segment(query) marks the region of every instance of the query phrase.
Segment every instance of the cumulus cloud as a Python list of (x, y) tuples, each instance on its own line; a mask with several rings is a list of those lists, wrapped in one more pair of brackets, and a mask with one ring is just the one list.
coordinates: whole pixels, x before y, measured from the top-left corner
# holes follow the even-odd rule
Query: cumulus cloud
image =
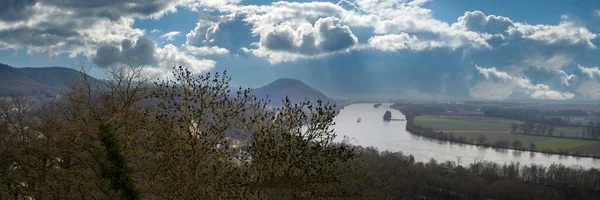
[(197, 73), (204, 72), (211, 69), (215, 67), (216, 62), (208, 59), (198, 58), (190, 54), (184, 50), (175, 46), (171, 44), (167, 44), (161, 49), (157, 49), (157, 60), (159, 60), (158, 66), (152, 67), (146, 70), (150, 73), (157, 75), (161, 77), (165, 77), (170, 76), (171, 66), (182, 66), (186, 67), (193, 73)]
[[(240, 49), (257, 57), (264, 57), (273, 65), (303, 65), (314, 62), (323, 67), (332, 69), (338, 66), (353, 66), (367, 72), (374, 70), (373, 74), (386, 75), (396, 73), (408, 80), (402, 86), (417, 88), (421, 91), (431, 93), (441, 93), (451, 90), (450, 94), (459, 95), (461, 90), (468, 93), (477, 87), (464, 78), (475, 71), (470, 63), (480, 63), (487, 66), (497, 66), (496, 70), (503, 72), (507, 75), (527, 73), (538, 73), (546, 75), (527, 78), (514, 78), (501, 99), (513, 95), (526, 95), (533, 98), (569, 99), (573, 93), (561, 91), (578, 86), (578, 75), (565, 73), (564, 69), (596, 49), (594, 42), (598, 36), (572, 18), (564, 17), (556, 24), (531, 24), (516, 22), (507, 17), (484, 13), (480, 11), (468, 11), (454, 22), (447, 22), (436, 19), (432, 10), (421, 6), (428, 1), (366, 0), (344, 0), (337, 3), (323, 2), (289, 2), (283, 1), (259, 5), (231, 4), (210, 7), (220, 13), (202, 16), (195, 29), (187, 34), (187, 44), (191, 46), (216, 46), (223, 47), (232, 52)], [(350, 43), (339, 43), (337, 51), (327, 51), (318, 47), (317, 22), (325, 18), (334, 19), (342, 26), (347, 27), (338, 32), (357, 39)], [(486, 82), (495, 87), (506, 81), (489, 74), (490, 78), (480, 83)], [(341, 59), (351, 55), (361, 57), (365, 62), (347, 63)], [(223, 38), (235, 35), (239, 46), (231, 45)], [(432, 77), (422, 81), (416, 77)], [(246, 37), (237, 33), (248, 33)]]
[(62, 8), (77, 12), (77, 15), (81, 17), (100, 17), (109, 19), (115, 21), (123, 17), (153, 18), (157, 18), (167, 13), (175, 12), (178, 5), (186, 5), (192, 3), (192, 0), (147, 0), (143, 1), (133, 0), (113, 1), (99, 0), (88, 0), (84, 2), (77, 0), (41, 0), (40, 3), (45, 6), (50, 6)]
[(267, 56), (275, 63), (281, 61), (283, 57), (293, 58), (299, 56), (317, 56), (325, 54), (346, 51), (358, 44), (358, 40), (351, 31), (348, 26), (342, 24), (338, 18), (330, 17), (318, 19), (313, 26), (307, 23), (301, 25), (295, 28), (289, 25), (282, 25), (268, 30), (264, 30), (260, 32), (261, 37), (258, 45), (258, 49), (251, 51), (258, 56)]
[[(388, 1), (372, 1), (358, 0), (356, 1), (341, 1), (336, 4), (328, 2), (309, 2), (303, 3), (282, 1), (263, 6), (227, 6), (218, 8), (224, 15), (209, 17), (202, 17), (194, 30), (187, 35), (188, 43), (192, 45), (204, 45), (212, 43), (217, 32), (221, 30), (221, 25), (241, 18), (246, 23), (251, 25), (251, 32), (253, 36), (258, 36), (258, 41), (254, 41), (254, 48), (246, 46), (242, 48), (246, 51), (260, 57), (267, 57), (273, 64), (286, 61), (293, 61), (299, 58), (320, 58), (337, 53), (342, 53), (366, 45), (378, 48), (386, 44), (383, 50), (388, 51), (407, 48), (413, 50), (420, 50), (440, 48), (447, 48), (454, 49), (462, 47), (488, 48), (484, 37), (477, 33), (458, 29), (451, 26), (447, 23), (433, 19), (430, 10), (418, 7), (428, 1), (412, 1), (408, 2)], [(369, 40), (369, 44), (360, 44), (353, 30), (357, 28), (365, 28), (372, 29), (373, 37)], [(410, 36), (410, 40), (404, 40), (406, 44), (395, 46), (391, 43), (397, 39), (404, 39), (406, 33)], [(336, 40), (330, 40), (331, 37), (337, 37)]]
[(164, 40), (170, 41), (174, 41), (177, 36), (181, 34), (181, 32), (177, 31), (171, 31), (173, 32), (169, 32), (160, 36), (159, 38), (166, 39)]
[(141, 65), (155, 65), (157, 62), (157, 58), (155, 57), (156, 47), (156, 43), (152, 40), (145, 37), (141, 37), (133, 44), (131, 40), (127, 39), (123, 40), (120, 49), (114, 46), (107, 45), (100, 47), (97, 51), (96, 56), (92, 59), (94, 63), (98, 66), (105, 67), (119, 63), (123, 63), (136, 66)]
[[(508, 18), (490, 15), (487, 16), (480, 12), (468, 12), (455, 23), (452, 27), (469, 28), (476, 28), (471, 30), (486, 32), (492, 35), (486, 41), (493, 47), (489, 50), (485, 51), (470, 49), (464, 51), (463, 59), (484, 65), (497, 66), (499, 70), (520, 73), (525, 72), (541, 74), (549, 74), (553, 76), (546, 76), (546, 80), (535, 80), (547, 82), (560, 79), (563, 85), (570, 87), (573, 83), (577, 84), (576, 77), (560, 73), (564, 69), (572, 66), (573, 62), (583, 61), (594, 63), (600, 60), (593, 61), (592, 52), (598, 52), (597, 48), (593, 41), (597, 40), (598, 36), (586, 28), (584, 24), (580, 23), (571, 17), (563, 16), (558, 24), (554, 25), (538, 24), (533, 25), (524, 23), (514, 22)], [(472, 26), (465, 26), (470, 23), (476, 24)]]
[(249, 25), (243, 21), (246, 15), (237, 13), (218, 16), (213, 16), (201, 14), (200, 19), (193, 30), (186, 34), (186, 45), (191, 46), (218, 46), (226, 49), (232, 52), (236, 51), (243, 47), (247, 47), (254, 42), (254, 37), (251, 33)]
[(215, 67), (216, 61), (197, 57), (214, 54), (225, 54), (224, 50), (217, 47), (203, 48), (184, 46), (179, 48), (171, 44), (167, 44), (162, 48), (157, 47), (156, 42), (145, 37), (141, 37), (134, 43), (127, 39), (123, 40), (120, 47), (107, 45), (100, 47), (92, 60), (97, 66), (104, 67), (110, 66), (116, 64), (124, 64), (136, 66), (145, 66), (144, 70), (151, 75), (161, 77), (168, 77), (172, 66), (183, 66), (188, 68), (194, 73), (203, 72), (211, 69)]
[(561, 22), (557, 25), (532, 25), (520, 23), (516, 23), (508, 29), (508, 33), (512, 36), (543, 42), (548, 45), (553, 44), (581, 45), (590, 49), (594, 49), (597, 47), (592, 42), (597, 36), (597, 34), (593, 33), (580, 23), (568, 17), (563, 16)]
[[(133, 23), (138, 19), (159, 18), (167, 13), (176, 12), (178, 6), (186, 6), (194, 0), (153, 0), (143, 1), (131, 0), (115, 1), (93, 0), (89, 1), (67, 0), (2, 0), (0, 10), (0, 49), (26, 50), (30, 54), (42, 53), (52, 57), (65, 53), (72, 57), (82, 54), (88, 57), (92, 57), (101, 46), (108, 45), (116, 46), (125, 39), (138, 38), (144, 35), (144, 31), (133, 27)], [(108, 52), (107, 48), (102, 49)]]
[(513, 25), (513, 21), (506, 17), (493, 15), (488, 15), (486, 16), (483, 12), (479, 11), (467, 11), (464, 15), (458, 18), (457, 22), (452, 25), (455, 27), (471, 31), (486, 33), (491, 33), (493, 34), (502, 33), (508, 30), (509, 27)]
[(596, 67), (598, 66), (587, 68), (580, 65), (578, 65), (578, 67), (582, 72), (582, 73), (587, 75), (590, 79), (594, 79), (596, 77), (600, 77), (600, 68)]
[(473, 97), (486, 98), (482, 95), (482, 91), (489, 91), (484, 95), (489, 95), (493, 97), (505, 98), (512, 94), (514, 89), (520, 89), (534, 99), (549, 99), (562, 100), (571, 99), (575, 97), (574, 93), (552, 90), (549, 85), (541, 84), (533, 84), (529, 79), (516, 77), (511, 75), (506, 72), (500, 71), (494, 67), (487, 68), (476, 66), (477, 71), (490, 81), (486, 81), (482, 84), (477, 85), (472, 88), (471, 93)]

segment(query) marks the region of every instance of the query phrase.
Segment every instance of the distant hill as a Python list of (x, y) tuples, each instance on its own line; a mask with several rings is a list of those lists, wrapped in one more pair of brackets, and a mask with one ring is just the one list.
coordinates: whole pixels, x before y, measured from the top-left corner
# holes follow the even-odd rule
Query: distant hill
[(264, 98), (268, 97), (271, 101), (271, 105), (276, 106), (283, 106), (282, 100), (286, 98), (286, 94), (292, 103), (297, 103), (302, 102), (306, 97), (312, 102), (316, 103), (317, 99), (319, 99), (325, 102), (335, 103), (336, 102), (321, 92), (309, 86), (298, 80), (294, 79), (285, 78), (281, 78), (269, 84), (259, 88), (252, 90), (252, 94), (260, 98)]
[[(20, 94), (25, 95), (39, 95), (50, 96), (56, 93), (64, 91), (69, 88), (66, 83), (69, 83), (81, 80), (81, 76), (79, 72), (72, 69), (60, 67), (26, 68), (17, 68), (0, 63), (0, 95)], [(89, 76), (87, 78), (93, 82), (97, 82), (98, 80)]]

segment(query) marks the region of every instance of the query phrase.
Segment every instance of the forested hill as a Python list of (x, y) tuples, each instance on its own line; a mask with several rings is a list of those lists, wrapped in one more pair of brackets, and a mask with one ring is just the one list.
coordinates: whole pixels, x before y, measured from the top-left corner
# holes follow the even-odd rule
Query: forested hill
[[(77, 71), (72, 69), (61, 67), (21, 68), (17, 68), (4, 64), (0, 63), (0, 95), (20, 94), (23, 95), (39, 95), (50, 96), (58, 92), (66, 90), (68, 86), (67, 84), (81, 79), (81, 74)], [(89, 76), (88, 79), (94, 82), (99, 80)]]
[(313, 88), (298, 80), (294, 79), (285, 78), (281, 78), (262, 87), (253, 90), (251, 93), (259, 98), (264, 98), (268, 97), (271, 101), (271, 105), (277, 106), (281, 106), (283, 105), (282, 101), (287, 95), (292, 103), (297, 103), (301, 102), (306, 98), (314, 103), (319, 99), (324, 102), (328, 102), (334, 105), (335, 101), (316, 89)]

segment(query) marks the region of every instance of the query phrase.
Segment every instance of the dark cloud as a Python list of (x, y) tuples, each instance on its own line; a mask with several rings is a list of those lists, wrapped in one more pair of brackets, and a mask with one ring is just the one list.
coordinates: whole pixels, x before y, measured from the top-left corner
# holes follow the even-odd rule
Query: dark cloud
[(37, 3), (47, 6), (53, 6), (58, 8), (67, 9), (73, 12), (75, 16), (82, 17), (99, 17), (106, 18), (113, 21), (119, 20), (122, 16), (148, 17), (157, 14), (161, 14), (172, 6), (179, 2), (176, 0), (84, 0), (86, 1), (78, 0), (0, 0), (0, 20), (7, 21), (16, 21), (25, 20), (36, 14), (42, 14), (40, 13), (35, 13), (32, 7)]
[(156, 43), (151, 39), (144, 37), (140, 37), (132, 47), (131, 41), (127, 40), (123, 41), (122, 49), (122, 53), (123, 59), (126, 63), (130, 63), (144, 65), (151, 65), (156, 63), (157, 61), (154, 55), (156, 51)]
[(52, 50), (60, 51), (61, 46), (79, 46), (84, 45), (82, 38), (76, 31), (59, 27), (39, 28), (19, 27), (17, 28), (0, 30), (0, 45), (5, 44), (9, 44), (9, 46), (28, 47), (34, 52), (38, 51), (53, 54)]
[(97, 50), (96, 55), (92, 60), (97, 66), (104, 67), (110, 66), (119, 62), (121, 57), (120, 56), (120, 51), (121, 50), (116, 47), (108, 45), (106, 45), (101, 47)]
[(154, 65), (158, 62), (155, 55), (156, 49), (156, 43), (152, 40), (145, 37), (141, 37), (134, 44), (128, 39), (123, 40), (121, 45), (121, 49), (109, 45), (105, 45), (99, 48), (96, 52), (96, 54), (92, 60), (97, 66), (102, 67), (107, 67), (118, 63), (122, 63), (132, 65)]
[(152, 15), (161, 13), (177, 2), (176, 0), (88, 0), (84, 1), (76, 0), (38, 0), (46, 5), (50, 5), (62, 8), (71, 9), (77, 13), (77, 15), (84, 17), (104, 17), (114, 21), (118, 20), (123, 16), (128, 16), (147, 17)]
[(490, 15), (486, 16), (483, 12), (479, 11), (472, 11), (474, 12), (467, 11), (463, 16), (459, 17), (457, 23), (462, 25), (468, 30), (477, 32), (492, 33), (502, 33), (508, 29), (513, 23), (509, 18), (500, 16)]
[(31, 8), (30, 7), (34, 5), (38, 1), (36, 0), (0, 0), (0, 20), (7, 21), (14, 21), (23, 20), (29, 18), (32, 14), (33, 13)]
[[(9, 26), (0, 26), (0, 49), (26, 49), (28, 53), (44, 53), (50, 56), (56, 56), (63, 53), (69, 53), (73, 56), (82, 53), (89, 57), (90, 48), (97, 51), (101, 44), (112, 43), (128, 37), (139, 37), (144, 33), (140, 30), (132, 28), (130, 20), (119, 20), (124, 17), (133, 18), (145, 18), (156, 17), (173, 10), (174, 6), (178, 5), (182, 2), (178, 0), (88, 0), (84, 1), (76, 0), (0, 0), (0, 20)], [(136, 62), (148, 63), (150, 59), (128, 55), (129, 58)], [(134, 51), (140, 51), (140, 48), (154, 51), (150, 47), (139, 48)]]
[[(268, 33), (261, 41), (261, 45), (264, 47), (274, 51), (286, 51), (295, 48), (295, 32), (289, 27), (286, 27), (278, 29)], [(311, 44), (305, 42), (303, 40), (302, 44)], [(309, 37), (303, 37), (304, 39)], [(312, 43), (314, 45), (314, 39)]]
[[(342, 25), (339, 19), (330, 17), (328, 18), (319, 19), (315, 24), (315, 28), (319, 39), (319, 43), (318, 48), (325, 51), (329, 52), (343, 50), (351, 47), (357, 44), (357, 38), (353, 34), (349, 27)], [(315, 42), (310, 40), (306, 42)]]

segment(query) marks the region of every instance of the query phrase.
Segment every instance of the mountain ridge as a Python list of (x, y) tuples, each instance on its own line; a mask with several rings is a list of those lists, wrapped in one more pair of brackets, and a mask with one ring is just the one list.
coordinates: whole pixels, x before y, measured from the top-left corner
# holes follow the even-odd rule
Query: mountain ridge
[[(27, 95), (42, 95), (48, 97), (60, 92), (66, 91), (68, 88), (68, 84), (82, 79), (79, 71), (73, 69), (62, 67), (32, 67), (16, 68), (6, 64), (0, 63), (0, 95), (10, 95), (14, 94)], [(95, 82), (96, 81), (100, 81), (88, 75), (88, 79)]]
[(301, 102), (305, 100), (305, 98), (314, 103), (318, 100), (322, 100), (325, 104), (326, 101), (334, 105), (335, 101), (327, 96), (323, 93), (316, 89), (306, 84), (299, 80), (290, 78), (280, 78), (268, 84), (258, 88), (252, 90), (252, 94), (258, 98), (262, 98), (271, 100), (270, 104), (274, 106), (283, 106), (283, 101), (287, 95), (292, 104)]
[[(0, 63), (0, 95), (11, 95), (15, 94), (36, 96), (39, 95), (50, 97), (58, 93), (68, 90), (68, 84), (82, 79), (79, 71), (73, 69), (61, 67), (29, 67), (19, 68)], [(278, 107), (283, 106), (283, 101), (287, 95), (292, 104), (299, 103), (307, 99), (313, 103), (319, 100), (335, 104), (334, 100), (318, 90), (297, 79), (289, 78), (280, 78), (268, 84), (258, 88), (252, 89), (251, 94), (258, 98), (269, 99), (272, 106)], [(100, 81), (88, 75), (88, 79), (93, 82)]]

